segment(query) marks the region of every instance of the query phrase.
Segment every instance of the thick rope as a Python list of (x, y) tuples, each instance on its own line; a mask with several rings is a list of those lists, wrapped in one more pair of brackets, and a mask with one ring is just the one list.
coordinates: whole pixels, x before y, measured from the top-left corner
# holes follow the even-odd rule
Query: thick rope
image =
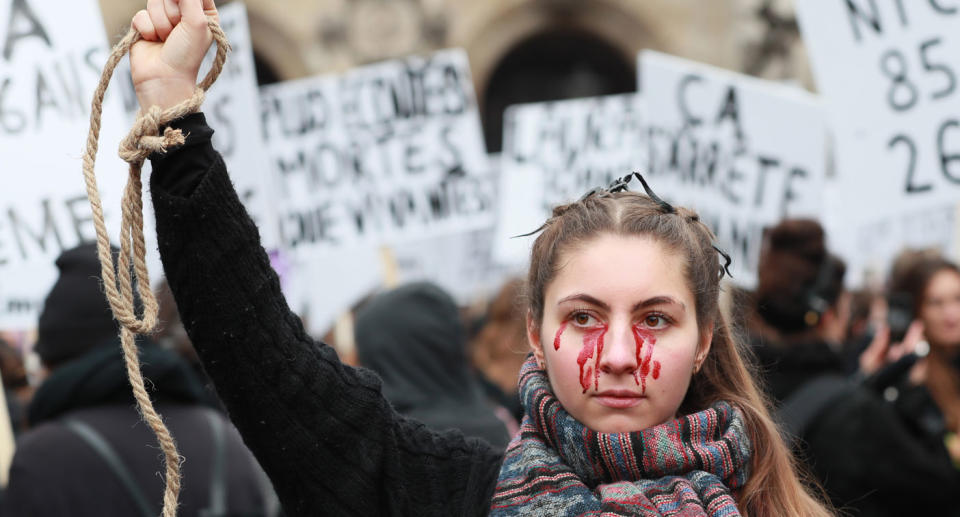
[[(199, 110), (205, 91), (214, 83), (222, 69), (230, 46), (220, 26), (211, 19), (208, 24), (218, 48), (212, 68), (197, 87), (192, 97), (174, 107), (164, 110), (156, 106), (140, 111), (131, 131), (121, 142), (119, 155), (129, 164), (129, 177), (123, 196), (120, 240), (121, 248), (118, 263), (114, 264), (95, 175), (95, 162), (101, 125), (102, 103), (113, 72), (122, 58), (141, 37), (135, 29), (131, 29), (115, 46), (105, 65), (93, 99), (87, 145), (83, 160), (83, 170), (97, 237), (97, 247), (106, 295), (115, 318), (120, 324), (120, 336), (128, 377), (142, 418), (154, 432), (164, 454), (166, 483), (162, 516), (175, 517), (181, 483), (180, 472), (181, 459), (172, 436), (154, 407), (144, 385), (135, 338), (137, 334), (150, 334), (157, 323), (158, 305), (152, 291), (145, 259), (146, 250), (144, 241), (141, 167), (152, 152), (163, 152), (170, 147), (183, 144), (186, 139), (180, 130), (167, 128), (161, 136), (158, 128), (176, 119)], [(143, 315), (138, 317), (135, 310), (133, 290), (134, 284), (143, 303)], [(130, 272), (132, 263), (135, 274), (135, 284)]]

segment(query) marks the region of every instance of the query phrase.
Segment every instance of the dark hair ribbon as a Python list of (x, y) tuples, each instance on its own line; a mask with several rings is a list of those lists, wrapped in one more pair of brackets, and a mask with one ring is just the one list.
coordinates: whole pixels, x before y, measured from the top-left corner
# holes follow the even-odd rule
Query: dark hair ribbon
[(720, 275), (720, 279), (724, 279), (724, 275), (732, 279), (733, 277), (729, 269), (730, 264), (731, 265), (732, 261), (731, 257), (725, 252), (713, 243), (712, 248), (724, 259), (724, 263), (721, 267), (719, 275)]
[(634, 177), (638, 179), (648, 197), (658, 204), (664, 213), (675, 214), (676, 210), (672, 205), (661, 198), (653, 191), (640, 173), (635, 171), (620, 178), (615, 179), (607, 188), (599, 187), (592, 189), (582, 196), (578, 201), (582, 202), (592, 196), (597, 195), (602, 196), (629, 190), (628, 186), (630, 182)]
[(515, 235), (509, 238), (519, 238), (531, 236), (536, 234), (540, 232), (546, 228), (548, 222), (544, 222), (541, 226), (534, 230), (530, 232), (522, 234)]
[[(603, 197), (607, 196), (611, 194), (629, 190), (628, 184), (635, 177), (639, 180), (644, 189), (645, 193), (654, 201), (658, 204), (664, 213), (675, 214), (676, 210), (673, 206), (665, 201), (654, 193), (645, 180), (639, 172), (635, 171), (622, 177), (617, 178), (606, 187), (594, 187), (579, 198), (577, 202), (581, 203), (594, 196)], [(518, 238), (530, 236), (540, 232), (549, 224), (549, 220), (535, 230), (527, 233), (514, 236), (510, 238)]]

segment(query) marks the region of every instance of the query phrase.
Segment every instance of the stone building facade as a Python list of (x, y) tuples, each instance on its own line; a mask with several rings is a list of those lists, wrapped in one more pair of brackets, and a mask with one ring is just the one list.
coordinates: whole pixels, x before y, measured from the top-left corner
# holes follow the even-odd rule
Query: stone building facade
[[(772, 79), (795, 81), (812, 88), (809, 65), (797, 31), (792, 0), (246, 0), (259, 75), (263, 83), (323, 73), (335, 73), (357, 65), (447, 47), (461, 47), (467, 50), (489, 140), (499, 137), (499, 115), (507, 104), (631, 91), (635, 89), (636, 52), (646, 48)], [(145, 5), (145, 0), (100, 0), (109, 34), (121, 35), (135, 12)]]

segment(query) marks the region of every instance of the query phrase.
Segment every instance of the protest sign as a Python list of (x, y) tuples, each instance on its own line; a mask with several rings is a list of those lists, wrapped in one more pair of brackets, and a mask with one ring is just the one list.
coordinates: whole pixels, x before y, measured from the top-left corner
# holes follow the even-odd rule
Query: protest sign
[(377, 248), (363, 247), (350, 250), (344, 250), (315, 257), (289, 255), (285, 257), (286, 263), (280, 266), (274, 261), (274, 267), (281, 275), (283, 291), (291, 309), (301, 317), (308, 332), (315, 336), (322, 336), (329, 330), (337, 318), (367, 296), (383, 287), (384, 282), (383, 267)]
[[(215, 129), (213, 144), (223, 157), (231, 178), (245, 207), (258, 226), (263, 247), (270, 250), (279, 247), (279, 231), (270, 164), (262, 136), (259, 97), (252, 43), (245, 4), (234, 2), (218, 8), (220, 22), (233, 50), (229, 53), (221, 75), (207, 93), (203, 109), (211, 126)], [(201, 78), (212, 63), (216, 50), (215, 45), (208, 53), (201, 69)]]
[(511, 106), (505, 114), (504, 137), (501, 166), (497, 225), (494, 234), (494, 257), (498, 262), (514, 266), (524, 264), (528, 260), (533, 237), (513, 238), (535, 230), (549, 217), (554, 206), (574, 201), (594, 187), (607, 185), (614, 179), (643, 168), (647, 162), (644, 143), (646, 137), (640, 96), (634, 94), (610, 96)]
[(813, 96), (799, 89), (753, 78), (651, 51), (644, 51), (639, 54), (639, 79), (647, 120), (647, 180), (656, 193), (671, 202), (695, 209), (716, 234), (719, 247), (731, 255), (734, 280), (744, 288), (754, 287), (763, 228), (775, 223), (784, 216), (817, 216), (822, 210), (827, 160), (825, 123), (820, 105)]
[(836, 140), (836, 158), (841, 204), (837, 223), (847, 235), (835, 242), (848, 257), (854, 259), (854, 275), (866, 270), (885, 271), (893, 256), (905, 246), (950, 248), (953, 237), (952, 211), (960, 197), (960, 93), (958, 87), (960, 36), (956, 30), (960, 17), (960, 6), (941, 1), (907, 2), (878, 0), (810, 1), (797, 2), (798, 21), (811, 58), (815, 77), (830, 115), (830, 121)]
[(450, 234), (404, 242), (380, 249), (365, 247), (326, 253), (316, 257), (287, 257), (273, 262), (275, 268), (281, 276), (281, 283), (289, 304), (303, 318), (309, 332), (318, 336), (326, 333), (338, 317), (365, 297), (391, 286), (391, 281), (400, 284), (419, 281), (432, 282), (444, 289), (463, 307), (493, 295), (503, 282), (519, 272), (494, 263), (490, 251), (493, 228), (487, 228), (463, 233)]
[[(506, 266), (494, 260), (492, 249), (495, 227), (491, 225), (480, 229), (464, 232), (399, 243), (392, 247), (400, 282), (427, 281), (435, 283), (450, 293), (460, 306), (467, 306), (494, 295), (504, 281), (522, 273), (515, 267)], [(500, 173), (500, 153), (487, 156), (492, 170), (491, 178), (495, 184)], [(493, 205), (499, 205), (499, 198)]]
[(494, 229), (488, 228), (465, 233), (449, 235), (400, 244), (394, 247), (397, 264), (402, 282), (429, 281), (445, 289), (462, 306), (468, 306), (478, 300), (482, 300), (492, 296), (509, 277), (520, 274), (517, 270), (494, 262), (491, 252), (491, 247)]
[(494, 215), (494, 178), (486, 155), (466, 55), (460, 50), (447, 50), (424, 57), (414, 57), (357, 68), (341, 76), (313, 77), (260, 88), (263, 131), (275, 180), (281, 244), (294, 262), (290, 293), (306, 308), (311, 329), (320, 330), (383, 281), (380, 246), (402, 247), (402, 259), (396, 262), (402, 279), (427, 278), (437, 280), (437, 260), (450, 255), (441, 237), (491, 226)]
[(357, 68), (340, 77), (316, 77), (261, 87), (261, 109), (264, 135), (278, 186), (277, 192), (280, 215), (281, 243), (298, 254), (329, 251), (363, 245), (377, 245), (488, 226), (493, 218), (493, 189), (465, 52), (449, 49), (426, 57), (414, 57)]
[[(62, 250), (96, 239), (80, 163), (89, 126), (90, 102), (109, 51), (97, 2), (90, 0), (63, 2), (44, 2), (37, 0), (0, 0), (0, 61), (0, 153), (3, 157), (3, 186), (0, 190), (0, 329), (34, 327), (45, 296), (58, 274), (54, 262)], [(105, 215), (111, 235), (119, 235), (120, 195), (127, 176), (127, 166), (115, 156), (122, 133), (128, 127), (117, 95), (109, 95), (103, 106), (101, 142), (97, 165), (98, 182), (104, 201)]]

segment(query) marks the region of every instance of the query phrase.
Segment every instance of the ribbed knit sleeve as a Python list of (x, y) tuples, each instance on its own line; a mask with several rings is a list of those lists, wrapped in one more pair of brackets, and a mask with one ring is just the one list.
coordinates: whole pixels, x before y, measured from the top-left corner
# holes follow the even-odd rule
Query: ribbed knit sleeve
[[(381, 394), (379, 377), (369, 371), (343, 365), (332, 348), (309, 337), (296, 316), (288, 308), (255, 227), (234, 191), (221, 157), (210, 147), (211, 132), (199, 114), (173, 124), (189, 133), (187, 144), (162, 156), (153, 157), (152, 192), (160, 252), (167, 277), (189, 335), (235, 425), (271, 479), (288, 515), (483, 515), (487, 512), (503, 453), (476, 439), (467, 439), (457, 432), (436, 433), (397, 414)], [(322, 284), (311, 288), (322, 291)]]

